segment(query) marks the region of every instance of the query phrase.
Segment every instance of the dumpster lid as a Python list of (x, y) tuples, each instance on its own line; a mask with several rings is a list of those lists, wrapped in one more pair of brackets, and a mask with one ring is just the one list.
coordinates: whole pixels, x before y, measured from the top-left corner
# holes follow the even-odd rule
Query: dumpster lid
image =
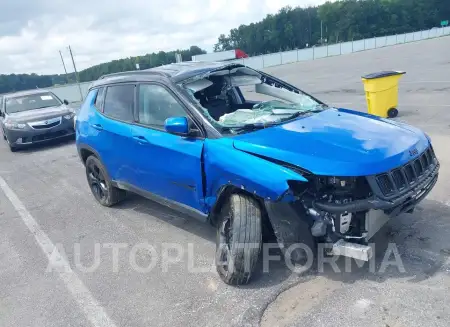
[(386, 77), (398, 75), (402, 75), (406, 73), (407, 72), (401, 71), (380, 71), (382, 72), (373, 73), (362, 76), (362, 78), (367, 79), (373, 79)]

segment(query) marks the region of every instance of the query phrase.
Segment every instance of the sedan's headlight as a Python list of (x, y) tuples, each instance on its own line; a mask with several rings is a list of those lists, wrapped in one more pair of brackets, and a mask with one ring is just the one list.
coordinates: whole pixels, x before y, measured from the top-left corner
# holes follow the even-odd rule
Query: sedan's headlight
[(22, 123), (6, 122), (4, 124), (7, 129), (24, 129), (26, 126), (26, 124)]
[(68, 120), (74, 117), (74, 113), (71, 113), (64, 115), (63, 118)]

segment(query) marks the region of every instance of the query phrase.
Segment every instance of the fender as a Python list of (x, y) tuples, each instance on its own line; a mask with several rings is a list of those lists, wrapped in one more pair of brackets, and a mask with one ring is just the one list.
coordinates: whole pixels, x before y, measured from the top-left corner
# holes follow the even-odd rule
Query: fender
[(77, 149), (79, 157), (84, 165), (87, 158), (83, 152), (86, 151), (92, 153), (101, 161), (102, 161), (102, 159), (100, 155), (95, 149), (88, 145), (84, 143), (81, 143), (77, 144)]
[(203, 159), (206, 183), (205, 194), (205, 203), (209, 210), (213, 207), (218, 198), (218, 194), (227, 186), (233, 186), (236, 188), (241, 189), (260, 198), (271, 201), (291, 201), (290, 197), (286, 196), (289, 191), (288, 180), (307, 182), (307, 179), (298, 173), (285, 167), (237, 149), (233, 147), (233, 138), (213, 139), (205, 139)]

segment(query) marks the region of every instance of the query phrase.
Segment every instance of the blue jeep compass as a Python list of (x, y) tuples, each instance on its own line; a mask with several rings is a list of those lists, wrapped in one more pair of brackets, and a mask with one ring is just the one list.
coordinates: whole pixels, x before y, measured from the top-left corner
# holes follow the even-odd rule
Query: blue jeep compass
[(263, 231), (272, 230), (282, 252), (291, 260), (300, 261), (305, 258), (305, 245), (312, 248), (319, 242), (329, 245), (327, 252), (334, 255), (343, 255), (366, 261), (373, 255), (367, 241), (390, 219), (404, 212), (412, 212), (417, 204), (428, 194), (437, 181), (439, 165), (428, 136), (418, 129), (405, 124), (346, 109), (330, 107), (296, 87), (267, 74), (236, 63), (215, 63), (185, 62), (144, 70), (107, 75), (94, 82), (76, 119), (76, 135), (78, 152), (86, 168), (87, 179), (94, 196), (103, 206), (111, 206), (124, 198), (126, 192), (134, 192), (177, 209), (182, 213), (208, 221), (217, 227), (217, 270), (224, 283), (243, 284), (249, 281), (261, 252)]

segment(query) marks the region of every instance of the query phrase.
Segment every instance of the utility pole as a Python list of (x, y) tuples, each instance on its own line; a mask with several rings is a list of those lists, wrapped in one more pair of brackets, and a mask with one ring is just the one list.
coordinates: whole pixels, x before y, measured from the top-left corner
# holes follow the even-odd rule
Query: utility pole
[(61, 58), (65, 73), (66, 77), (66, 81), (68, 82), (68, 76), (65, 64), (63, 58), (61, 51), (59, 49), (59, 53)]
[(72, 52), (70, 45), (68, 47), (71, 57), (74, 68), (76, 79), (77, 84), (79, 89), (81, 100), (82, 102), (83, 100), (83, 96), (80, 84), (79, 83), (79, 78), (75, 63)]
[(323, 41), (323, 22), (321, 19), (321, 45)]

